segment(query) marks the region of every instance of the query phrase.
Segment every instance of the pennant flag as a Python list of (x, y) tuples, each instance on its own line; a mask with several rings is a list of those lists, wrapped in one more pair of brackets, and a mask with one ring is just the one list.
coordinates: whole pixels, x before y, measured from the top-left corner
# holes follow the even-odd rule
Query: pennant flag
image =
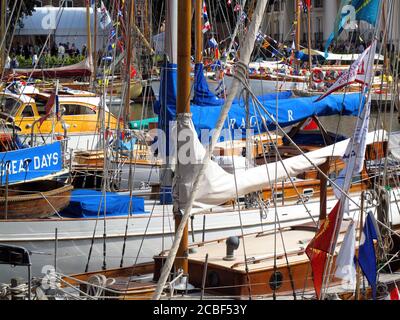
[(101, 3), (101, 5), (100, 10), (101, 8), (100, 23), (100, 28), (104, 30), (112, 21), (107, 9), (104, 4), (102, 0)]
[[(357, 77), (360, 68), (362, 68), (365, 62), (365, 59), (372, 46), (376, 49), (376, 41), (374, 41), (374, 46), (372, 43), (353, 63), (348, 70), (342, 73), (335, 82), (329, 89), (329, 90), (314, 101), (317, 102), (323, 99), (332, 93), (341, 89), (346, 86), (356, 82), (364, 83), (361, 77)], [(375, 55), (375, 50), (370, 52)], [(364, 75), (364, 80), (366, 77)]]
[(361, 237), (360, 242), (358, 261), (359, 264), (363, 273), (367, 279), (372, 289), (373, 299), (377, 298), (376, 297), (376, 275), (377, 271), (376, 266), (376, 258), (375, 249), (373, 241), (374, 239), (377, 240), (377, 233), (373, 223), (374, 218), (371, 211), (369, 212), (365, 223)]
[(58, 120), (59, 118), (59, 106), (58, 95), (55, 93), (53, 93), (49, 98), (45, 106), (45, 115), (42, 116), (39, 120), (39, 128), (43, 123), (50, 115), (53, 108), (54, 107), (56, 107), (56, 113)]
[(355, 231), (356, 233), (355, 224), (353, 220), (349, 226), (342, 244), (338, 255), (336, 261), (336, 269), (335, 276), (340, 279), (347, 280), (352, 290), (356, 282), (356, 270), (354, 262), (355, 249), (356, 241), (356, 236)]
[(241, 10), (241, 5), (238, 3), (237, 3), (234, 8), (234, 12), (237, 12)]
[(322, 287), (324, 271), (327, 254), (331, 252), (331, 242), (334, 235), (336, 222), (338, 217), (340, 206), (340, 201), (338, 201), (324, 222), (319, 228), (315, 236), (310, 242), (307, 247), (305, 251), (310, 261), (312, 269), (313, 275), (313, 279), (314, 287), (319, 300)]
[[(339, 187), (346, 192), (350, 188), (354, 175), (355, 175), (361, 172), (363, 167), (366, 149), (366, 137), (368, 132), (371, 106), (371, 95), (369, 95), (369, 99), (365, 106), (357, 123), (354, 134), (350, 141), (342, 158), (345, 164), (345, 168), (340, 171), (335, 181), (336, 185), (332, 185), (333, 191), (337, 199), (339, 199), (343, 196), (338, 187)], [(348, 199), (346, 197), (346, 202), (344, 206), (344, 211), (347, 212), (349, 207)]]
[(215, 48), (219, 47), (218, 46), (218, 43), (213, 36), (209, 41), (209, 43), (208, 41), (210, 47)]
[(311, 7), (311, 0), (305, 0), (306, 7), (309, 8)]
[(341, 34), (344, 29), (354, 29), (357, 21), (365, 21), (370, 24), (374, 26), (376, 25), (378, 11), (379, 9), (380, 0), (342, 0), (340, 6), (338, 13), (336, 17), (335, 23), (333, 31), (329, 37), (325, 46), (325, 56), (327, 56), (328, 49), (331, 43)]

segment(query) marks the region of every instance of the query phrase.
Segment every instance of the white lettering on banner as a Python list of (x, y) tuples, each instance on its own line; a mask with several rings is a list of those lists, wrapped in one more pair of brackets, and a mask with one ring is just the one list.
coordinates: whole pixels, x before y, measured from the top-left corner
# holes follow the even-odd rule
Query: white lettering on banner
[(53, 165), (57, 165), (59, 160), (58, 153), (53, 153)]
[(40, 167), (40, 158), (37, 156), (35, 156), (34, 159), (34, 170), (38, 170)]
[(289, 109), (288, 112), (288, 121), (293, 121), (294, 120), (293, 115), (293, 111)]

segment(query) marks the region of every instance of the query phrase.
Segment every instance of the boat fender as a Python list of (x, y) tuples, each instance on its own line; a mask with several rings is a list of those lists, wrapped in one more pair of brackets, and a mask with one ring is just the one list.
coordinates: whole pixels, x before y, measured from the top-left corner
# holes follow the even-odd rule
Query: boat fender
[(324, 75), (322, 70), (320, 69), (315, 69), (313, 70), (312, 71), (312, 81), (316, 83), (321, 83), (324, 79)]

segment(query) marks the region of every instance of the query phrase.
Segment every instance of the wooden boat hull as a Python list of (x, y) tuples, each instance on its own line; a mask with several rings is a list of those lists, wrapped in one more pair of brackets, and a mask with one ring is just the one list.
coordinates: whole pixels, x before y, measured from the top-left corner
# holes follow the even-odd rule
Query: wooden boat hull
[(71, 194), (72, 186), (53, 180), (40, 180), (38, 181), (25, 183), (9, 186), (8, 191), (8, 195), (4, 187), (1, 191), (0, 200), (0, 219), (21, 219), (44, 218), (51, 216), (65, 208), (69, 204)]

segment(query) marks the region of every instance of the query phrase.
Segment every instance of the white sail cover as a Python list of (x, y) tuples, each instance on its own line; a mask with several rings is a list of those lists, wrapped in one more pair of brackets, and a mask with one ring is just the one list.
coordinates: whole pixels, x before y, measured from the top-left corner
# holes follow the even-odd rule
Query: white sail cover
[[(200, 182), (192, 212), (197, 212), (208, 209), (222, 204), (231, 199), (253, 192), (259, 191), (268, 187), (271, 183), (284, 180), (289, 177), (293, 177), (303, 172), (323, 164), (329, 157), (342, 157), (345, 152), (350, 139), (348, 139), (330, 146), (306, 153), (306, 157), (303, 155), (295, 156), (276, 163), (271, 163), (246, 170), (241, 169), (236, 171), (236, 176), (227, 172), (219, 166), (216, 162), (210, 161), (208, 166)], [(180, 201), (184, 205), (188, 200), (187, 196), (191, 193), (193, 178), (198, 171), (202, 160), (205, 155), (205, 149), (198, 139), (193, 123), (190, 119), (189, 121), (181, 121), (179, 131), (185, 132), (179, 140), (184, 141), (184, 147), (180, 149), (180, 156), (190, 154), (190, 159), (186, 158), (186, 162), (190, 161), (190, 164), (182, 165), (179, 171), (181, 175), (187, 178), (184, 184), (176, 187), (180, 190), (190, 190), (186, 192), (179, 193)], [(376, 142), (378, 137), (382, 140), (387, 140), (387, 133), (383, 130), (368, 133), (367, 138), (367, 145)], [(176, 138), (176, 130), (172, 130), (175, 134), (172, 141), (177, 141)]]

